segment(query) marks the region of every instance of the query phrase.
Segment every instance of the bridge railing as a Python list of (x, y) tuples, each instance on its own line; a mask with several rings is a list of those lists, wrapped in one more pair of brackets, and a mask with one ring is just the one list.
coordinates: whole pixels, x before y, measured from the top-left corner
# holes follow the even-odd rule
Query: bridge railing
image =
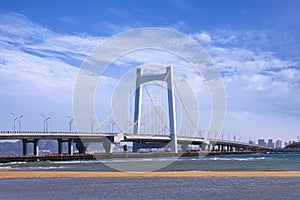
[(103, 135), (107, 134), (112, 135), (117, 135), (117, 133), (112, 133), (94, 132), (69, 132), (51, 131), (46, 132), (40, 131), (0, 131), (0, 136), (2, 133), (2, 135), (6, 134), (4, 135), (41, 135), (39, 134), (48, 135), (79, 135), (83, 134), (98, 135), (103, 134)]

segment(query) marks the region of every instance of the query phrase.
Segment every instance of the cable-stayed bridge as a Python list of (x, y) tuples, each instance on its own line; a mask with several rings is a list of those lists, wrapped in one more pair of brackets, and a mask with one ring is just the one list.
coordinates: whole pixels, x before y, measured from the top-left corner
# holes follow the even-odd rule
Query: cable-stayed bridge
[[(137, 69), (136, 73), (133, 121), (129, 126), (132, 131), (123, 130), (118, 133), (106, 132), (94, 132), (92, 127), (91, 132), (49, 132), (44, 129), (44, 132), (26, 131), (4, 131), (0, 132), (0, 140), (22, 140), (24, 156), (28, 154), (28, 144), (33, 142), (33, 154), (38, 156), (39, 150), (39, 140), (44, 139), (52, 139), (57, 140), (58, 146), (58, 154), (63, 154), (63, 143), (68, 143), (68, 154), (73, 155), (75, 146), (79, 153), (85, 153), (90, 143), (97, 142), (102, 143), (103, 147), (107, 153), (113, 153), (113, 147), (123, 142), (128, 142), (132, 143), (132, 152), (137, 153), (140, 149), (155, 148), (161, 148), (174, 153), (178, 153), (178, 146), (182, 151), (186, 151), (190, 145), (196, 145), (203, 151), (216, 151), (237, 152), (241, 151), (256, 152), (260, 152), (268, 150), (268, 148), (252, 144), (248, 144), (239, 142), (216, 139), (217, 133), (213, 139), (209, 134), (206, 138), (195, 135), (194, 137), (182, 134), (183, 130), (177, 130), (177, 121), (175, 95), (175, 91), (181, 105), (181, 124), (187, 125), (192, 131), (187, 132), (194, 133), (197, 129), (197, 121), (189, 113), (183, 100), (185, 95), (181, 95), (179, 90), (175, 83), (176, 76), (171, 67), (167, 67), (164, 73), (149, 74), (145, 74), (142, 68)], [(163, 116), (154, 101), (146, 87), (148, 82), (161, 82), (167, 86), (167, 105), (165, 105), (168, 111), (167, 116)], [(142, 120), (142, 89), (143, 87), (155, 112), (156, 119), (151, 119), (157, 124), (161, 125), (160, 129), (149, 129), (143, 133), (141, 130)], [(100, 126), (107, 122), (113, 114), (113, 111), (110, 116), (100, 123)], [(167, 128), (167, 134), (162, 134), (161, 131), (163, 128)], [(116, 106), (124, 110), (125, 109), (128, 113), (127, 106)], [(124, 102), (122, 98), (117, 100), (121, 103)], [(187, 90), (186, 84), (181, 90)]]

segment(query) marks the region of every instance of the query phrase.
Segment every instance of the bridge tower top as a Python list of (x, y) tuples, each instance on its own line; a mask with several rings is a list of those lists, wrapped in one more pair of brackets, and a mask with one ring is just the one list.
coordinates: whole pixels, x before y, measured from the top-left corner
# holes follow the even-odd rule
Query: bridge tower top
[[(133, 133), (136, 134), (140, 134), (141, 111), (141, 107), (142, 101), (141, 103), (142, 91), (142, 85), (153, 81), (161, 81), (167, 83), (168, 108), (169, 120), (169, 125), (171, 141), (169, 144), (172, 152), (178, 152), (177, 147), (176, 121), (175, 104), (174, 92), (173, 73), (172, 67), (166, 67), (166, 71), (165, 73), (157, 74), (144, 74), (142, 68), (138, 68), (136, 74), (136, 87), (135, 96), (134, 119), (134, 128)], [(133, 150), (136, 151), (135, 143), (133, 146)]]

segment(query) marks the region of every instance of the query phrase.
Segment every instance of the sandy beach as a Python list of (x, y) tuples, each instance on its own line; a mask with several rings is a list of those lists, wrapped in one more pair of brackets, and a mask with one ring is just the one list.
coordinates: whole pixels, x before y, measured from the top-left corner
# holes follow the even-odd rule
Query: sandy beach
[(53, 172), (45, 171), (0, 171), (0, 178), (73, 178), (71, 177), (78, 178), (150, 178), (161, 177), (159, 178), (168, 177), (179, 178), (208, 177), (264, 177), (300, 177), (300, 171), (270, 171), (248, 172), (85, 172), (73, 171), (67, 172), (57, 171)]

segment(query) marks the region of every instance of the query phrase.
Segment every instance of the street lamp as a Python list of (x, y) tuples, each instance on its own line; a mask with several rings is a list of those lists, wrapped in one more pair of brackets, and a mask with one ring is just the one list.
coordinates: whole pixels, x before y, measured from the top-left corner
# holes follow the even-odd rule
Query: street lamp
[(19, 120), (17, 120), (18, 125), (19, 129), (19, 133), (21, 130), (21, 121)]
[(90, 119), (92, 120), (91, 123), (91, 130), (92, 134), (94, 130), (94, 125), (96, 121), (94, 120), (96, 119)]
[(11, 113), (13, 116), (13, 130), (16, 131), (16, 122), (18, 119), (19, 123), (19, 132), (21, 128), (21, 123), (20, 119), (25, 115), (18, 116), (20, 117), (18, 117), (17, 118), (15, 113)]
[(112, 125), (112, 133), (114, 133), (114, 129), (115, 123), (113, 120)]
[(71, 132), (73, 119), (72, 117), (68, 116), (69, 120), (70, 118), (69, 125), (69, 132)]
[(48, 120), (52, 118), (48, 117), (47, 117), (43, 114), (40, 115), (43, 117), (43, 118), (44, 132), (48, 132)]

